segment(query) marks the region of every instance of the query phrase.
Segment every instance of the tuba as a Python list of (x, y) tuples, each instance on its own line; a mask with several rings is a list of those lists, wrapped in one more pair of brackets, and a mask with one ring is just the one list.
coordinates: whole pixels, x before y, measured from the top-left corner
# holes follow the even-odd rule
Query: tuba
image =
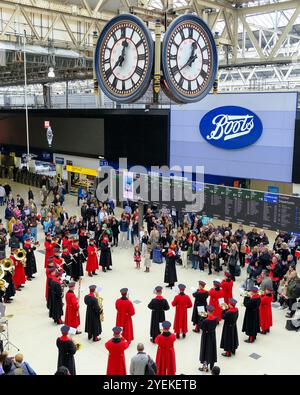
[(12, 273), (14, 268), (14, 264), (13, 260), (9, 258), (6, 258), (2, 260), (1, 265), (2, 266), (4, 271), (8, 271)]
[(103, 299), (98, 292), (95, 292), (96, 297), (98, 302), (98, 304), (100, 308), (100, 317), (99, 317), (101, 322), (105, 321), (104, 320), (104, 316), (103, 303)]
[(7, 288), (8, 284), (4, 279), (1, 279), (0, 282), (0, 290), (3, 292), (7, 291), (6, 290), (6, 286)]
[(18, 248), (14, 254), (14, 258), (18, 261), (19, 261), (24, 265), (22, 266), (26, 267), (26, 251), (23, 249), (19, 248), (19, 250)]

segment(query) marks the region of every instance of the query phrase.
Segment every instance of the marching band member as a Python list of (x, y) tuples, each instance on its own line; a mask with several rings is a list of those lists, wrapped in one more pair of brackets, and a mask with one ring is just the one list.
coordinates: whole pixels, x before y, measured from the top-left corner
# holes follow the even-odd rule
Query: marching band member
[(156, 357), (157, 371), (157, 375), (176, 375), (176, 357), (175, 353), (174, 344), (176, 340), (176, 336), (170, 332), (171, 323), (169, 321), (165, 321), (161, 324), (163, 329), (161, 334), (156, 337), (155, 342), (158, 345)]
[(121, 327), (117, 326), (113, 328), (113, 338), (106, 342), (105, 346), (109, 353), (108, 361), (107, 366), (106, 375), (126, 375), (126, 368), (125, 351), (129, 346), (127, 340), (121, 335), (122, 331)]
[(218, 318), (214, 313), (215, 307), (210, 304), (207, 308), (207, 318), (202, 321), (201, 325), (202, 333), (201, 337), (200, 356), (200, 362), (204, 365), (198, 369), (201, 371), (208, 372), (208, 365), (210, 365), (210, 369), (211, 371), (217, 359), (216, 335), (215, 331), (218, 324)]
[(233, 297), (232, 293), (233, 285), (233, 281), (229, 272), (225, 272), (224, 275), (225, 275), (225, 279), (223, 279), (221, 283), (221, 287), (223, 291), (224, 297), (224, 301), (228, 306), (229, 300)]
[(100, 241), (100, 248), (101, 252), (100, 259), (100, 264), (102, 267), (102, 269), (105, 273), (106, 271), (107, 270), (111, 270), (110, 266), (112, 266), (112, 262), (111, 251), (109, 241), (109, 236), (106, 234), (105, 234)]
[(242, 331), (246, 333), (249, 338), (245, 342), (249, 343), (253, 343), (256, 339), (257, 333), (261, 332), (260, 331), (259, 307), (261, 302), (260, 297), (258, 293), (258, 287), (254, 286), (248, 294), (248, 295), (244, 297), (244, 301), (243, 303), (246, 308), (243, 324)]
[(36, 259), (35, 258), (34, 252), (36, 249), (36, 247), (32, 245), (30, 238), (26, 238), (24, 241), (24, 249), (26, 252), (26, 262), (25, 273), (27, 277), (27, 280), (30, 281), (34, 278), (33, 274), (37, 273)]
[(26, 278), (24, 266), (22, 262), (18, 260), (15, 259), (14, 254), (16, 251), (16, 249), (11, 249), (11, 254), (9, 258), (13, 260), (14, 266), (14, 272), (13, 279), (14, 285), (16, 290), (21, 291), (21, 288), (23, 288), (26, 281)]
[(46, 274), (46, 282), (45, 293), (45, 297), (48, 303), (49, 287), (49, 280), (48, 280), (51, 275), (51, 274), (55, 269), (55, 267), (53, 261), (53, 257), (49, 257), (48, 260), (48, 265), (45, 272)]
[(69, 251), (69, 249), (68, 245), (66, 245), (63, 247), (63, 251), (61, 257), (63, 261), (63, 269), (68, 276), (72, 277), (72, 257)]
[(82, 263), (83, 260), (78, 243), (80, 241), (76, 238), (74, 238), (72, 244), (70, 253), (71, 253), (73, 259), (72, 262), (72, 267), (71, 272), (72, 270), (72, 276), (75, 282), (77, 281), (84, 275)]
[(5, 270), (5, 274), (3, 278), (8, 284), (8, 286), (6, 289), (5, 294), (3, 298), (4, 303), (8, 304), (11, 303), (13, 295), (14, 297), (16, 292), (13, 280), (13, 276), (12, 271), (8, 270)]
[(64, 236), (62, 240), (62, 248), (64, 251), (66, 247), (70, 253), (70, 241), (68, 236), (68, 232), (66, 231)]
[(162, 287), (158, 285), (155, 289), (156, 297), (152, 299), (150, 303), (148, 304), (148, 308), (152, 310), (151, 314), (150, 335), (150, 340), (154, 343), (156, 338), (160, 333), (160, 328), (159, 324), (165, 321), (165, 311), (169, 310), (170, 308), (168, 301), (164, 298), (162, 296)]
[(226, 357), (230, 357), (233, 353), (234, 356), (239, 344), (238, 338), (237, 325), (236, 325), (239, 313), (236, 306), (237, 302), (234, 298), (230, 298), (228, 302), (228, 308), (222, 312), (222, 317), (224, 321), (220, 346), (225, 352), (221, 354)]
[(176, 335), (176, 338), (179, 339), (180, 338), (180, 334), (182, 333), (182, 337), (185, 338), (188, 331), (187, 314), (187, 309), (191, 308), (193, 305), (191, 300), (189, 296), (185, 294), (186, 285), (180, 284), (178, 286), (180, 292), (179, 294), (175, 296), (174, 300), (172, 302), (172, 306), (176, 308), (174, 322), (174, 331)]
[(57, 338), (56, 344), (58, 349), (59, 354), (58, 355), (58, 359), (57, 368), (61, 367), (62, 366), (66, 367), (69, 371), (71, 375), (76, 375), (75, 361), (74, 356), (77, 350), (76, 346), (72, 340), (72, 339), (68, 337), (68, 335), (70, 328), (69, 326), (63, 325), (61, 328), (62, 337)]
[(86, 313), (85, 328), (85, 332), (88, 333), (88, 340), (93, 339), (94, 342), (100, 341), (102, 339), (98, 336), (102, 333), (102, 327), (100, 317), (101, 313), (102, 313), (97, 299), (95, 295), (95, 291), (97, 287), (96, 285), (89, 286), (90, 293), (84, 297), (84, 302), (87, 306)]
[(206, 311), (207, 307), (207, 299), (209, 295), (207, 291), (204, 288), (206, 284), (205, 282), (200, 280), (198, 283), (199, 284), (198, 289), (197, 291), (193, 293), (193, 297), (195, 298), (194, 303), (192, 316), (192, 320), (193, 324), (195, 327), (193, 330), (194, 332), (199, 333), (200, 329), (199, 325), (202, 318), (199, 316), (198, 309), (199, 306), (203, 306), (205, 311)]
[(48, 262), (48, 260), (49, 256), (53, 256), (54, 254), (53, 250), (55, 246), (56, 243), (53, 242), (51, 237), (50, 233), (47, 233), (46, 236), (45, 243), (44, 241), (45, 255), (45, 263), (44, 267), (47, 268)]
[(166, 262), (164, 278), (164, 283), (168, 283), (167, 287), (168, 287), (172, 288), (177, 281), (176, 262), (176, 256), (174, 250), (171, 248), (169, 248), (167, 253), (166, 256)]
[(63, 324), (61, 317), (63, 316), (63, 290), (62, 286), (61, 277), (62, 273), (57, 271), (56, 270), (56, 274), (50, 279), (53, 281), (49, 281), (49, 294), (51, 295), (51, 299), (49, 311), (49, 317), (53, 319), (55, 323), (59, 325)]
[(273, 324), (272, 319), (272, 308), (273, 294), (272, 290), (267, 288), (264, 293), (261, 297), (261, 301), (259, 309), (261, 334), (266, 334), (270, 332), (270, 328)]
[(49, 262), (48, 268), (46, 270), (47, 283), (46, 288), (46, 295), (47, 307), (49, 311), (49, 318), (50, 316), (50, 311), (52, 308), (52, 281), (55, 276), (56, 278), (57, 271), (53, 263), (54, 262)]
[(135, 315), (135, 310), (132, 302), (127, 297), (128, 292), (128, 288), (121, 288), (120, 292), (122, 296), (116, 301), (115, 305), (117, 312), (116, 322), (116, 326), (123, 327), (123, 337), (128, 341), (128, 345), (130, 345), (131, 341), (134, 339), (132, 319), (132, 316)]
[(87, 249), (88, 256), (87, 258), (86, 271), (88, 272), (88, 276), (91, 277), (94, 275), (97, 275), (96, 272), (99, 268), (98, 258), (97, 253), (97, 249), (94, 243), (94, 240), (92, 239), (89, 240), (89, 245)]
[(218, 319), (218, 321), (221, 321), (222, 317), (222, 310), (219, 304), (219, 299), (223, 298), (224, 297), (223, 290), (220, 288), (221, 284), (219, 280), (214, 280), (213, 283), (213, 287), (209, 292), (210, 299), (209, 301), (209, 305), (214, 306), (214, 314)]
[(74, 293), (75, 286), (75, 282), (70, 282), (68, 285), (69, 290), (67, 291), (65, 299), (66, 299), (65, 325), (66, 324), (68, 326), (76, 329), (76, 334), (81, 334), (81, 332), (76, 328), (78, 328), (80, 324), (79, 305), (78, 300)]

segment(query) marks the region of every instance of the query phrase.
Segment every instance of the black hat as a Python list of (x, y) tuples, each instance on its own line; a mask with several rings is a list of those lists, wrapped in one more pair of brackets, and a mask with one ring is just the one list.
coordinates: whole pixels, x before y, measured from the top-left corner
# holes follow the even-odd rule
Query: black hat
[(230, 298), (229, 301), (230, 304), (234, 306), (237, 304), (237, 300), (233, 299), (235, 298)]
[(98, 287), (95, 285), (90, 285), (89, 288), (90, 290), (94, 290)]
[(60, 331), (64, 334), (68, 334), (70, 329), (70, 327), (66, 325), (63, 325), (60, 330), (62, 330)]
[(74, 282), (70, 282), (68, 285), (69, 288), (74, 287), (75, 287), (76, 283)]
[(213, 312), (215, 309), (215, 307), (211, 305), (207, 306), (207, 311), (209, 312)]
[(155, 289), (156, 292), (161, 292), (163, 288), (161, 287), (163, 286), (156, 286)]
[(49, 256), (47, 259), (47, 262), (53, 262), (53, 256)]
[(128, 288), (122, 288), (121, 290), (120, 288), (120, 293), (123, 294), (127, 294), (128, 290)]
[(204, 287), (206, 284), (204, 281), (200, 280), (198, 281), (199, 285), (200, 285)]
[(120, 334), (122, 331), (123, 330), (122, 327), (119, 327), (117, 326), (112, 329), (112, 330), (114, 334)]
[(171, 325), (172, 324), (168, 321), (164, 321), (162, 324), (162, 328), (165, 329), (170, 329)]
[(179, 284), (178, 287), (180, 290), (185, 290), (186, 288), (187, 287), (183, 284)]

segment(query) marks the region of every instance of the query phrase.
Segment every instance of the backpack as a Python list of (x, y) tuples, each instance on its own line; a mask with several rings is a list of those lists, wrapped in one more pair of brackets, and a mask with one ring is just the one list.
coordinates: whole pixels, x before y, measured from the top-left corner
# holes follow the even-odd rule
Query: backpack
[(289, 291), (290, 291), (290, 292), (293, 296), (295, 298), (299, 298), (300, 296), (300, 281), (298, 280), (296, 280), (292, 285), (292, 286)]
[(157, 366), (155, 362), (151, 359), (149, 355), (148, 356), (148, 361), (145, 367), (145, 375), (156, 375), (157, 371)]

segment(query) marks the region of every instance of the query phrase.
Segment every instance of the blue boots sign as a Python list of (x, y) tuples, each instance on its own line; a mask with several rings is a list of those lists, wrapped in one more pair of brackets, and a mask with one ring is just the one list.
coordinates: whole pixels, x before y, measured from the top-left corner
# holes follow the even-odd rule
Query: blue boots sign
[(200, 132), (203, 138), (209, 143), (219, 148), (227, 149), (231, 150), (244, 148), (253, 144), (259, 139), (263, 131), (263, 126), (259, 117), (254, 113), (248, 109), (236, 106), (224, 106), (215, 109), (207, 113), (202, 119), (199, 126)]

